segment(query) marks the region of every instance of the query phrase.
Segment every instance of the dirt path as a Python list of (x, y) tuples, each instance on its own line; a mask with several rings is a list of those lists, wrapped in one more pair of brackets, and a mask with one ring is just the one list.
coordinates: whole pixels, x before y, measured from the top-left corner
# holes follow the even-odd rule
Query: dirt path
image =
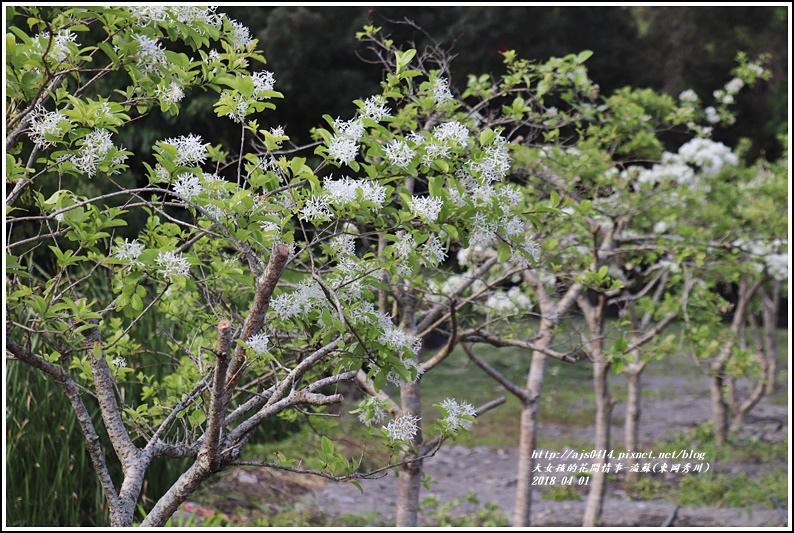
[[(494, 502), (509, 518), (514, 508), (516, 478), (517, 450), (513, 448), (473, 447), (450, 445), (443, 448), (432, 458), (425, 461), (425, 471), (433, 478), (432, 491), (422, 490), (422, 498), (433, 493), (442, 503), (463, 498), (472, 490), (481, 503)], [(604, 507), (602, 526), (657, 527), (673, 519), (673, 526), (721, 527), (783, 526), (785, 518), (781, 512), (760, 507), (751, 510), (724, 508), (680, 508), (665, 500), (634, 501), (629, 498), (619, 483), (610, 483)], [(658, 399), (644, 400), (641, 439), (646, 452), (666, 436), (688, 431), (710, 418), (710, 405), (703, 376), (686, 377), (660, 375), (646, 378), (645, 389), (658, 391)], [(396, 504), (397, 480), (393, 472), (379, 479), (362, 481), (363, 494), (351, 484), (329, 483), (301, 498), (296, 507), (332, 513), (363, 514), (378, 512), (386, 523), (393, 523)], [(573, 490), (582, 497), (582, 501), (553, 501), (542, 499), (540, 490), (533, 491), (532, 510), (532, 524), (539, 526), (581, 526), (588, 487), (571, 486)], [(788, 435), (788, 407), (762, 403), (755, 408), (748, 430), (757, 437), (766, 440), (783, 439)], [(571, 436), (582, 442), (592, 442), (593, 428), (568, 428), (545, 424), (541, 431), (562, 437)], [(727, 472), (752, 471), (759, 465), (711, 465)], [(623, 442), (623, 427), (614, 426), (612, 432), (613, 444)], [(614, 420), (622, 420), (625, 405), (617, 404)], [(560, 462), (543, 459), (536, 464), (557, 466)], [(472, 511), (474, 506), (466, 504), (458, 508), (458, 512)], [(425, 525), (430, 525), (424, 514)], [(777, 420), (784, 422), (780, 428)]]

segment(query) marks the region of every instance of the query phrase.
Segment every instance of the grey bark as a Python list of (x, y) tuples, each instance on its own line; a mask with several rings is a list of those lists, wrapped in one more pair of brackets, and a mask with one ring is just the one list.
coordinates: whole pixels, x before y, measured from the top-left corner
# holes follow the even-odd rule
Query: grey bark
[[(419, 495), (423, 478), (423, 460), (418, 460), (399, 466), (398, 497), (396, 517), (396, 527), (416, 527), (418, 523)], [(401, 387), (401, 396), (402, 414), (421, 417), (420, 386), (418, 382), (414, 382)], [(418, 448), (422, 443), (421, 423), (419, 429), (411, 441), (412, 445)]]
[(594, 450), (601, 453), (594, 460), (594, 464), (598, 464), (598, 469), (592, 473), (589, 494), (586, 502), (583, 520), (583, 527), (595, 527), (600, 521), (603, 508), (603, 501), (606, 489), (606, 471), (605, 466), (608, 462), (606, 455), (610, 449), (610, 418), (613, 405), (610, 398), (607, 378), (610, 365), (603, 352), (604, 324), (605, 298), (602, 293), (599, 297), (598, 305), (594, 306), (590, 304), (585, 295), (580, 295), (577, 301), (584, 314), (589, 330), (590, 340), (588, 352), (593, 362), (593, 383), (596, 409)]

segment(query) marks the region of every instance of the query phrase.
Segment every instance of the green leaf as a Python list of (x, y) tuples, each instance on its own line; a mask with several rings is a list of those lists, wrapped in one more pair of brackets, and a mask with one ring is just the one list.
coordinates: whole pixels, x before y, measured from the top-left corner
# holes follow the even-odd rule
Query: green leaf
[[(321, 445), (323, 456), (326, 458), (330, 458), (334, 453), (334, 445), (332, 441), (325, 436), (323, 436), (321, 440)], [(326, 460), (328, 459), (323, 459)]]
[(588, 50), (584, 50), (577, 55), (575, 61), (578, 65), (579, 64), (583, 63), (593, 55), (593, 51)]
[(497, 249), (497, 257), (499, 262), (503, 262), (509, 260), (511, 253), (511, 247), (505, 242), (500, 242)]
[(614, 348), (617, 351), (622, 352), (626, 350), (628, 346), (628, 342), (627, 341), (624, 337), (621, 337), (615, 341)]

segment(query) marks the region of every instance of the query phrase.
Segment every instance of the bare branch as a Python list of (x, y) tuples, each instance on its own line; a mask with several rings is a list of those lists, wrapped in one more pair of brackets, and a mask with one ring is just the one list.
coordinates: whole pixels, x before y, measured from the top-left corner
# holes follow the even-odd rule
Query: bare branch
[[(285, 244), (279, 243), (273, 249), (270, 260), (266, 269), (256, 282), (256, 292), (243, 327), (240, 339), (244, 342), (261, 329), (264, 323), (264, 318), (269, 305), (270, 299), (285, 266), (289, 255), (289, 249)], [(230, 391), (238, 381), (240, 376), (239, 372), (244, 362), (246, 349), (242, 344), (238, 344), (228, 370), (228, 378), (225, 390)]]
[(543, 353), (543, 354), (568, 363), (575, 363), (578, 358), (570, 353), (561, 353), (530, 342), (516, 339), (508, 339), (495, 336), (486, 330), (474, 329), (470, 329), (460, 334), (459, 339), (463, 342), (484, 342), (496, 346), (512, 346)]
[(231, 321), (225, 319), (220, 321), (217, 328), (218, 332), (217, 348), (215, 352), (217, 362), (214, 373), (207, 428), (205, 435), (204, 444), (199, 454), (206, 454), (208, 463), (211, 470), (216, 471), (220, 469), (221, 465), (219, 450), (220, 435), (224, 424), (225, 401), (224, 403), (225, 392), (224, 388), (231, 351), (232, 331)]
[(114, 502), (118, 501), (118, 495), (109, 471), (101, 445), (100, 438), (95, 429), (89, 412), (75, 383), (67, 373), (58, 366), (53, 364), (34, 354), (13, 340), (7, 331), (6, 338), (6, 349), (10, 352), (19, 360), (49, 374), (62, 387), (74, 410), (84, 436), (93, 467), (99, 479), (100, 484), (105, 495), (109, 502)]
[(515, 385), (502, 374), (491, 366), (485, 361), (473, 353), (468, 343), (462, 343), (461, 345), (467, 355), (474, 363), (505, 388), (509, 392), (518, 398), (522, 404), (526, 405), (530, 402), (530, 398), (528, 392), (522, 388)]
[(448, 340), (444, 347), (435, 355), (430, 359), (421, 364), (421, 369), (425, 372), (433, 368), (447, 357), (452, 351), (457, 343), (457, 314), (455, 310), (456, 302), (454, 299), (450, 301), (450, 309), (449, 314), (451, 322), (451, 332)]

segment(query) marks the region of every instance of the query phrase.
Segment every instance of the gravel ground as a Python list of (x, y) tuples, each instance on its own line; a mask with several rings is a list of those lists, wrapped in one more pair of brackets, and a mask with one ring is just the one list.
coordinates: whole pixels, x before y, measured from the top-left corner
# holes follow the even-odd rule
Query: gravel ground
[[(450, 445), (442, 448), (435, 456), (425, 461), (425, 470), (432, 478), (431, 491), (423, 490), (420, 499), (433, 493), (442, 503), (463, 498), (468, 493), (473, 491), (481, 503), (494, 502), (509, 518), (514, 508), (516, 480), (517, 449), (505, 447), (466, 447), (458, 445)], [(753, 509), (715, 508), (679, 508), (665, 500), (632, 501), (618, 483), (609, 484), (602, 516), (602, 526), (656, 527), (666, 523), (678, 527), (783, 527), (787, 522), (788, 504), (783, 501), (784, 511), (760, 507)], [(644, 390), (659, 390), (658, 398), (643, 401), (641, 439), (644, 451), (652, 450), (654, 444), (668, 436), (688, 431), (709, 419), (711, 411), (706, 378), (696, 375), (686, 377), (648, 374), (643, 380)], [(393, 523), (397, 491), (397, 478), (392, 472), (382, 478), (362, 481), (363, 494), (353, 485), (346, 483), (329, 483), (304, 495), (297, 503), (298, 508), (320, 510), (329, 513), (367, 514), (374, 511), (382, 515), (387, 523)], [(582, 497), (582, 501), (553, 501), (542, 499), (539, 490), (533, 490), (532, 511), (532, 524), (538, 526), (581, 526), (588, 487), (571, 486)], [(786, 406), (770, 405), (762, 402), (753, 411), (747, 430), (758, 439), (779, 440), (788, 436), (788, 410)], [(592, 442), (593, 427), (569, 428), (545, 424), (540, 430), (546, 434), (576, 437), (579, 442)], [(729, 472), (744, 471), (751, 475), (760, 465), (720, 464), (712, 467)], [(612, 441), (617, 444), (623, 442), (623, 428), (615, 425), (612, 429)], [(615, 405), (614, 420), (622, 420), (626, 405)], [(536, 464), (556, 466), (560, 461), (541, 459)], [(471, 503), (458, 507), (458, 513), (473, 510)], [(430, 524), (427, 515), (419, 515), (425, 526)], [(562, 453), (566, 450), (552, 450)]]

